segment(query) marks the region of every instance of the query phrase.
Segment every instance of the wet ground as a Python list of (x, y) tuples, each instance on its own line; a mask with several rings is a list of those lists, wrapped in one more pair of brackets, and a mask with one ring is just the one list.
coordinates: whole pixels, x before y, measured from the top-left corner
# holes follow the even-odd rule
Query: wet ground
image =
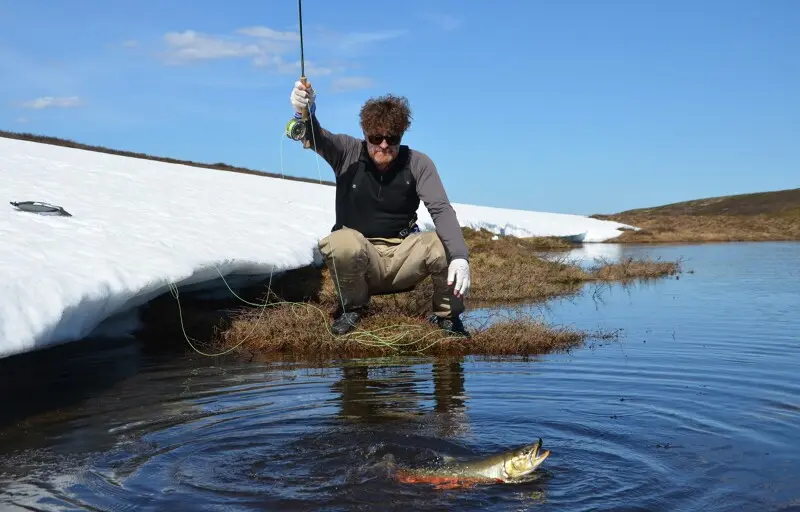
[[(657, 247), (595, 246), (590, 254), (684, 258), (684, 269), (694, 273), (631, 287), (587, 288), (581, 298), (553, 302), (540, 311), (550, 322), (591, 329), (623, 329), (621, 340), (592, 343), (573, 352), (521, 360), (437, 359), (390, 359), (334, 362), (321, 369), (289, 364), (238, 363), (191, 354), (161, 353), (130, 343), (66, 347), (2, 363), (3, 408), (0, 418), (0, 510), (482, 510), (790, 510), (800, 503), (800, 243), (770, 244), (716, 244)], [(461, 456), (488, 454), (540, 438), (552, 453), (534, 482), (445, 491), (391, 481), (391, 463), (424, 464), (443, 454)]]

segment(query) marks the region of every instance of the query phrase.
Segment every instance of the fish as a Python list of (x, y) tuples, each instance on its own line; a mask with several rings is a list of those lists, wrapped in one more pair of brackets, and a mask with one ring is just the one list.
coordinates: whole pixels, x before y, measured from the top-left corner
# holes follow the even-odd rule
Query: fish
[(449, 456), (442, 464), (412, 468), (398, 468), (395, 473), (396, 480), (402, 483), (422, 483), (431, 484), (438, 489), (470, 488), (480, 484), (519, 483), (531, 480), (533, 474), (550, 455), (550, 450), (542, 448), (542, 440), (540, 437), (537, 442), (523, 445), (493, 455), (465, 460), (458, 460)]

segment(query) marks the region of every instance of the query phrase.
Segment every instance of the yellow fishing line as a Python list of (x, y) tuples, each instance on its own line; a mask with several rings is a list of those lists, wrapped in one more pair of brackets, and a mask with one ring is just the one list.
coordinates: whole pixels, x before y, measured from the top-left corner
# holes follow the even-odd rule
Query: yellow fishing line
[[(337, 337), (333, 332), (325, 311), (311, 303), (286, 301), (269, 302), (271, 292), (271, 285), (274, 272), (274, 265), (271, 271), (267, 294), (264, 303), (253, 303), (244, 299), (234, 292), (228, 283), (220, 269), (214, 265), (225, 285), (235, 298), (248, 305), (262, 308), (249, 334), (233, 346), (223, 351), (213, 354), (204, 352), (196, 347), (186, 332), (177, 286), (171, 281), (169, 285), (172, 296), (176, 299), (181, 328), (185, 339), (193, 350), (201, 355), (212, 357), (222, 356), (231, 352), (249, 340), (262, 320), (263, 315), (267, 307), (283, 306), (288, 305), (293, 307), (298, 306), (315, 309), (320, 315), (325, 326), (332, 339), (351, 340), (368, 347), (381, 347), (391, 349), (397, 352), (402, 350), (419, 353), (423, 353), (442, 341), (449, 339), (462, 339), (455, 335), (442, 337), (427, 344), (421, 349), (412, 349), (413, 346), (422, 344), (429, 337), (441, 335), (441, 331), (433, 331), (406, 342), (400, 341), (414, 330), (422, 330), (421, 326), (413, 324), (398, 324), (367, 330), (356, 328), (352, 331)], [(345, 312), (345, 306), (341, 291), (335, 259), (332, 250), (331, 259), (333, 270), (333, 277), (336, 287), (336, 291), (341, 303), (341, 312)], [(312, 123), (311, 136), (320, 185), (322, 185), (320, 158), (317, 148), (313, 127), (313, 116), (309, 116), (309, 122)], [(280, 173), (284, 176), (283, 144), (285, 140), (285, 133), (282, 131), (280, 147)]]

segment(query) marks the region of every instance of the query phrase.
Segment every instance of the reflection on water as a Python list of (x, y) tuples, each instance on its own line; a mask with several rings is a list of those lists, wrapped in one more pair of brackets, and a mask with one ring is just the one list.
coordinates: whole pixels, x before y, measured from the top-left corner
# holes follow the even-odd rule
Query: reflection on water
[[(0, 362), (4, 406), (0, 420), (0, 504), (40, 510), (161, 510), (414, 509), (515, 509), (777, 510), (800, 502), (800, 453), (796, 431), (800, 420), (800, 314), (800, 262), (800, 244), (712, 244), (700, 246), (604, 247), (602, 255), (683, 258), (694, 273), (645, 285), (605, 290), (601, 301), (588, 290), (585, 298), (554, 301), (546, 312), (550, 321), (588, 328), (625, 329), (622, 342), (590, 346), (564, 354), (509, 360), (398, 358), (335, 362), (315, 369), (297, 364), (254, 364), (204, 356), (148, 353), (133, 344), (67, 350)], [(488, 454), (541, 437), (552, 453), (535, 482), (448, 492), (391, 480), (393, 464), (426, 464), (446, 455), (467, 456)]]
[(611, 244), (584, 244), (568, 251), (560, 252), (552, 256), (553, 259), (564, 259), (568, 261), (579, 265), (584, 268), (590, 267), (597, 264), (605, 261), (612, 262), (617, 262), (621, 259), (623, 252), (621, 245)]
[(338, 417), (345, 421), (355, 421), (379, 423), (416, 420), (423, 421), (433, 429), (436, 436), (447, 437), (466, 432), (469, 428), (465, 413), (465, 399), (463, 362), (442, 360), (431, 363), (430, 374), (420, 373), (418, 369), (405, 363), (398, 366), (381, 366), (358, 364), (343, 367), (341, 377), (330, 389), (340, 394), (341, 406)]
[[(464, 370), (461, 360), (349, 362), (337, 367), (315, 369), (292, 365), (219, 365), (198, 357), (184, 360), (152, 358), (145, 364), (149, 369), (117, 383), (85, 389), (84, 403), (55, 415), (45, 411), (3, 431), (0, 446), (5, 454), (0, 464), (0, 481), (8, 503), (56, 510), (76, 504), (86, 508), (117, 509), (126, 506), (187, 506), (195, 510), (211, 503), (276, 508), (310, 503), (337, 503), (343, 506), (370, 502), (372, 493), (390, 484), (391, 462), (421, 463), (437, 460), (442, 450), (451, 455), (476, 453), (466, 447), (446, 441), (467, 433), (469, 421), (465, 409)], [(54, 377), (47, 387), (67, 384)], [(218, 496), (209, 503), (207, 492)]]

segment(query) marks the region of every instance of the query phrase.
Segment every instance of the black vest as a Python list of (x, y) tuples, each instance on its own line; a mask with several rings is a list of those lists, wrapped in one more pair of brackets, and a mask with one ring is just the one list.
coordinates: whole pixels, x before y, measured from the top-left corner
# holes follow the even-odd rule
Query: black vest
[(359, 159), (344, 170), (336, 179), (336, 222), (331, 231), (347, 227), (358, 231), (367, 238), (405, 238), (411, 231), (418, 231), (416, 213), (420, 203), (416, 190), (416, 183), (409, 166), (410, 160), (410, 151), (407, 145), (401, 145), (398, 155), (387, 170), (383, 172), (378, 171), (367, 152), (366, 143), (362, 143), (362, 149)]

